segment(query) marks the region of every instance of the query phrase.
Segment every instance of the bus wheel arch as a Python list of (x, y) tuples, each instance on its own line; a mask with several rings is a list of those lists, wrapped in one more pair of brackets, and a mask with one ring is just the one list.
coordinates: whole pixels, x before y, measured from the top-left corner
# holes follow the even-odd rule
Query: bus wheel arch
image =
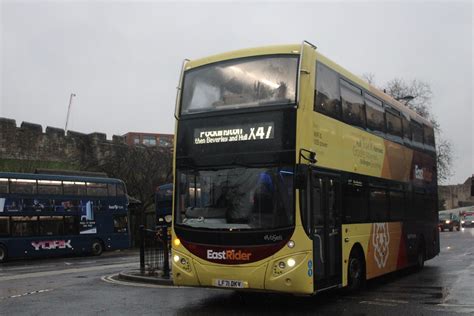
[(349, 257), (347, 272), (347, 287), (349, 291), (353, 291), (363, 287), (366, 281), (366, 265), (364, 252), (362, 247), (359, 243), (353, 244)]
[(99, 256), (104, 252), (105, 248), (103, 241), (99, 239), (94, 239), (91, 244), (92, 254), (95, 256)]
[(0, 263), (6, 262), (8, 257), (8, 252), (7, 247), (3, 244), (0, 243)]

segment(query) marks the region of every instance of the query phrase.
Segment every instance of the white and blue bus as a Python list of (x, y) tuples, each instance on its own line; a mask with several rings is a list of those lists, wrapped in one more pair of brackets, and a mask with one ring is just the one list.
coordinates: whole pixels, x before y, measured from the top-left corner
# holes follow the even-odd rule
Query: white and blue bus
[(99, 256), (105, 250), (121, 249), (130, 247), (128, 216), (128, 202), (125, 185), (121, 180), (109, 178), (19, 173), (0, 173), (0, 263), (12, 258), (44, 257), (87, 253)]

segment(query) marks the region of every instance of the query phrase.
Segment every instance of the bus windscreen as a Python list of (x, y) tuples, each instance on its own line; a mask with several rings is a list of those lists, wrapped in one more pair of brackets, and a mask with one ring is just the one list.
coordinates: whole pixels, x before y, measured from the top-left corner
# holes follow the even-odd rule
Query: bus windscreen
[(184, 171), (179, 174), (178, 209), (176, 213), (176, 224), (197, 228), (218, 229), (242, 229), (247, 230), (268, 229), (294, 226), (293, 187), (293, 168), (232, 168), (232, 169)]

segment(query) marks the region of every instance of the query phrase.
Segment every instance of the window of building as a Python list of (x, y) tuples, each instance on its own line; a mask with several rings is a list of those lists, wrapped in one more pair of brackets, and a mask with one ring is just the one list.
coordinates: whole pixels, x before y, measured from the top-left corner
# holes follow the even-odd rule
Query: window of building
[(344, 217), (346, 223), (351, 223), (366, 222), (368, 219), (368, 204), (367, 195), (362, 182), (357, 180), (349, 179), (343, 187), (343, 191)]
[(402, 138), (402, 126), (401, 117), (390, 110), (386, 110), (385, 115), (386, 113), (386, 125), (387, 123), (386, 129), (387, 133), (390, 135)]
[(362, 90), (344, 80), (341, 80), (341, 90), (342, 108), (342, 112), (343, 120), (347, 123), (356, 126), (365, 127), (365, 119), (364, 100), (362, 96)]
[(381, 101), (371, 96), (366, 94), (365, 97), (366, 110), (367, 126), (370, 129), (374, 131), (385, 132), (385, 124), (384, 111), (383, 106)]
[(119, 216), (114, 216), (114, 232), (117, 233), (126, 233), (128, 229), (128, 219), (126, 215), (117, 215)]
[(370, 190), (369, 198), (370, 212), (370, 217), (372, 221), (379, 222), (383, 222), (388, 221), (388, 203), (386, 191), (385, 189), (375, 188)]
[(156, 138), (153, 136), (144, 136), (143, 139), (143, 144), (149, 146), (156, 146), (157, 142), (156, 143)]
[(340, 104), (340, 99), (339, 78), (338, 74), (327, 67), (321, 63), (317, 63), (316, 70), (317, 76), (316, 80), (317, 82), (316, 86), (315, 99), (314, 110), (323, 114), (330, 116), (334, 118), (339, 118), (341, 113)]
[(140, 138), (137, 136), (136, 135), (133, 139), (133, 143), (136, 145), (138, 145), (140, 142)]
[(424, 140), (425, 144), (435, 147), (434, 131), (431, 127), (424, 125)]
[(410, 127), (412, 134), (412, 140), (417, 143), (422, 144), (423, 142), (423, 129), (421, 125), (421, 124), (412, 120), (410, 122)]
[(168, 140), (160, 138), (159, 141), (159, 146), (164, 147), (170, 147), (171, 145), (171, 144)]
[(389, 191), (390, 205), (390, 219), (393, 221), (401, 221), (403, 218), (405, 205), (404, 200), (404, 193), (400, 191), (395, 191), (391, 190)]

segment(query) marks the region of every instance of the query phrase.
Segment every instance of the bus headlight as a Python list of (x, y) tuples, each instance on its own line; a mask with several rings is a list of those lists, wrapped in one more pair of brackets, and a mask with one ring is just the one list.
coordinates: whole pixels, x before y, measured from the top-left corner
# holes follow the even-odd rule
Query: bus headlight
[(189, 272), (191, 271), (191, 267), (190, 260), (184, 256), (182, 255), (174, 255), (173, 257), (174, 265), (179, 268), (187, 272)]
[(180, 241), (179, 238), (175, 238), (173, 244), (174, 242), (174, 244), (176, 247), (180, 245)]
[(292, 240), (290, 240), (289, 242), (288, 240), (287, 246), (290, 248), (294, 248), (295, 244), (296, 243)]
[(287, 261), (287, 263), (290, 268), (295, 266), (296, 262), (293, 258), (289, 258)]
[(307, 254), (303, 253), (298, 253), (300, 254), (293, 254), (289, 256), (280, 258), (273, 262), (272, 265), (272, 273), (274, 277), (278, 277), (295, 269), (303, 262), (304, 262), (306, 257), (307, 257)]
[(450, 223), (450, 220), (446, 220), (445, 223), (448, 224)]
[(464, 224), (466, 222), (463, 220), (462, 219), (461, 224)]

